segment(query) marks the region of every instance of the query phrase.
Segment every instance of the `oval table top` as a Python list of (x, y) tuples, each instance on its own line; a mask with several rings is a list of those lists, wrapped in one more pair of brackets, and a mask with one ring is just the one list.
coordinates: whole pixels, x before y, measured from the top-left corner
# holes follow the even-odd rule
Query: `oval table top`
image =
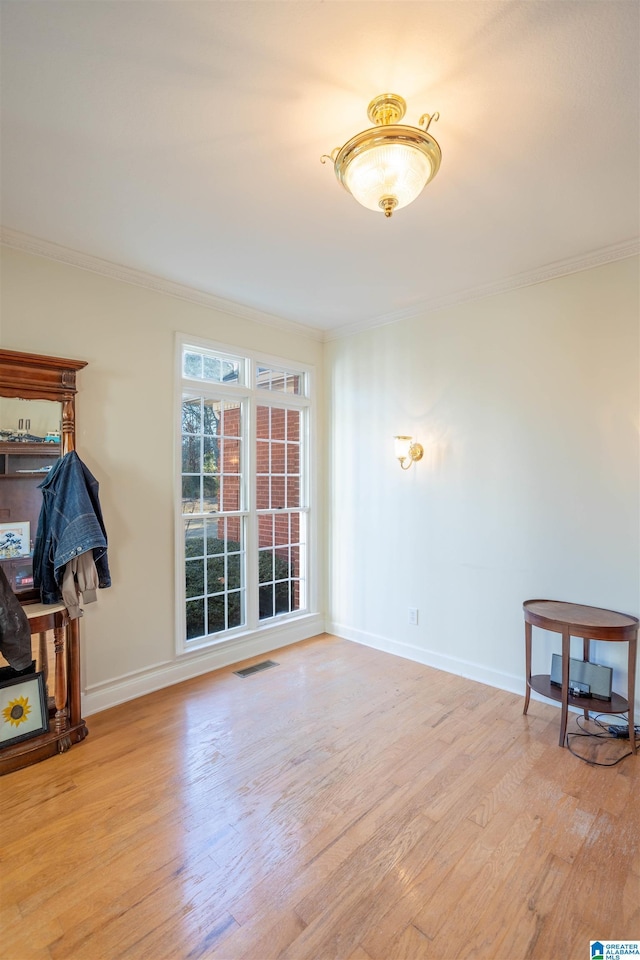
[(639, 620), (634, 616), (602, 608), (556, 600), (534, 599), (523, 602), (523, 608), (526, 621), (542, 628), (561, 633), (568, 626), (572, 635), (593, 639), (614, 640), (632, 639), (637, 636)]

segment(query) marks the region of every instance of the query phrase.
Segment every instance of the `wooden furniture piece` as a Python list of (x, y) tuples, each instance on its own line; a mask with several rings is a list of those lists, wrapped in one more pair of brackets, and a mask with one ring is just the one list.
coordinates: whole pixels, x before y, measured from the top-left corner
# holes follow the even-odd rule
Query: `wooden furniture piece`
[[(42, 497), (38, 487), (57, 458), (75, 449), (75, 412), (76, 372), (86, 366), (86, 362), (6, 350), (0, 350), (0, 398), (7, 398), (0, 402), (0, 431), (11, 432), (16, 439), (0, 441), (0, 524), (29, 523), (31, 528), (31, 541), (35, 538)], [(29, 407), (36, 409), (41, 416), (42, 407), (50, 411), (49, 422), (60, 435), (59, 443), (47, 442), (48, 426), (41, 429), (42, 438), (40, 442), (24, 441), (23, 436), (29, 436), (29, 432), (19, 429), (19, 424), (31, 423), (31, 429), (37, 429), (36, 417), (29, 417)], [(11, 584), (21, 601), (38, 600), (38, 595), (28, 577), (23, 577), (24, 582)], [(23, 403), (16, 414), (16, 406), (19, 401), (46, 401), (46, 403), (30, 404)], [(4, 570), (10, 580), (12, 570)], [(17, 558), (0, 556), (0, 560)], [(26, 556), (21, 556), (23, 567)]]
[[(636, 753), (634, 730), (634, 708), (637, 641), (639, 623), (638, 618), (614, 611), (580, 604), (540, 599), (532, 599), (523, 604), (525, 623), (526, 691), (523, 714), (527, 713), (532, 689), (543, 696), (561, 703), (561, 717), (559, 745), (565, 746), (569, 704), (582, 709), (586, 719), (591, 711), (603, 714), (628, 712), (631, 750)], [(570, 636), (583, 638), (583, 661), (589, 661), (590, 640), (628, 642), (628, 686), (627, 699), (612, 691), (610, 702), (588, 696), (575, 697), (569, 693)], [(551, 685), (549, 674), (531, 675), (532, 626), (562, 634), (562, 685), (560, 689)]]
[[(4, 432), (0, 446), (0, 524), (24, 526), (28, 521), (31, 530), (30, 541), (35, 539), (42, 497), (39, 485), (58, 458), (75, 449), (75, 412), (76, 374), (87, 362), (0, 349), (0, 431)], [(32, 635), (39, 635), (38, 666), (48, 677), (49, 731), (0, 750), (0, 773), (7, 773), (66, 750), (87, 735), (87, 727), (81, 717), (81, 701), (79, 625), (77, 620), (70, 620), (63, 604), (42, 604), (32, 578), (32, 542), (27, 555), (0, 557), (6, 574), (29, 619)], [(49, 671), (49, 652), (46, 634), (53, 630), (52, 670)]]
[[(49, 730), (26, 740), (0, 749), (0, 776), (67, 750), (75, 743), (84, 739), (88, 733), (86, 725), (80, 714), (80, 661), (78, 619), (70, 620), (64, 604), (50, 604), (34, 603), (24, 605), (32, 636), (37, 635), (39, 639), (37, 655), (38, 667), (44, 674), (48, 693), (47, 702), (48, 706)], [(47, 636), (49, 631), (53, 631), (54, 660), (53, 676), (50, 675)]]

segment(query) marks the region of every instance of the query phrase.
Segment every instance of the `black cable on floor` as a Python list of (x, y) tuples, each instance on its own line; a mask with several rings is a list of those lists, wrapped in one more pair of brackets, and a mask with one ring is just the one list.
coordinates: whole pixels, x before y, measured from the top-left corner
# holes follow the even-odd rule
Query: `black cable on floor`
[[(604, 762), (585, 758), (574, 751), (571, 746), (570, 737), (576, 737), (606, 740), (613, 740), (617, 741), (621, 739), (609, 733), (606, 725), (600, 720), (600, 716), (609, 718), (616, 717), (628, 723), (628, 719), (622, 715), (608, 714), (600, 714), (589, 720), (606, 732), (602, 733), (586, 731), (583, 725), (584, 718), (577, 716), (576, 721), (578, 726), (582, 732), (573, 732), (567, 733), (567, 748), (572, 755), (584, 762), (590, 765), (608, 767), (615, 766), (628, 756), (632, 756), (633, 752), (630, 750), (616, 759), (609, 762)], [(633, 734), (636, 739), (636, 746), (639, 745), (634, 729)]]

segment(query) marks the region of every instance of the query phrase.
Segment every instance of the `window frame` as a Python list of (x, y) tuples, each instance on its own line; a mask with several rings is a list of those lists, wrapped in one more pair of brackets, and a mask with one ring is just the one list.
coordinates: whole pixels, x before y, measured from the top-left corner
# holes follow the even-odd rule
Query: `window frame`
[[(316, 424), (314, 368), (310, 365), (239, 347), (177, 332), (175, 355), (175, 450), (174, 491), (175, 534), (174, 554), (175, 568), (175, 619), (176, 654), (182, 655), (262, 635), (293, 621), (315, 616), (317, 607), (315, 473), (312, 469)], [(216, 400), (232, 400), (241, 403), (241, 434), (243, 451), (240, 511), (218, 511), (211, 516), (239, 516), (244, 518), (246, 567), (245, 572), (245, 623), (226, 630), (192, 639), (186, 637), (186, 607), (184, 515), (182, 511), (182, 400), (185, 393)], [(275, 511), (257, 509), (256, 447), (257, 425), (257, 409), (264, 406), (296, 409), (301, 412), (300, 442), (300, 507), (283, 509), (285, 513), (298, 512), (305, 517), (304, 524), (306, 531), (304, 557), (299, 560), (305, 577), (305, 604), (303, 608), (259, 620), (259, 581), (258, 563), (260, 548), (258, 537), (258, 516)], [(221, 358), (241, 362), (239, 381), (229, 383), (184, 377), (182, 370), (183, 350), (189, 346), (212, 353)], [(304, 388), (301, 394), (259, 388), (255, 380), (258, 366), (302, 375)]]

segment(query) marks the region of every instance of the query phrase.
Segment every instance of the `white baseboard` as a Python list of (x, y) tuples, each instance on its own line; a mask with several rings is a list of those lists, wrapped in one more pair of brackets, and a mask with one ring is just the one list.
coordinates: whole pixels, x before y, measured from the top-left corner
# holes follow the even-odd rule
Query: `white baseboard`
[(86, 717), (117, 705), (226, 666), (240, 662), (315, 636), (325, 631), (325, 620), (319, 615), (312, 615), (259, 631), (250, 637), (239, 638), (211, 647), (199, 649), (178, 659), (157, 664), (143, 670), (124, 675), (101, 684), (88, 686), (82, 697), (82, 715)]
[[(524, 660), (523, 655), (523, 673), (516, 675), (488, 668), (480, 664), (451, 656), (352, 628), (329, 620), (326, 625), (326, 631), (336, 636), (349, 640), (435, 668), (524, 697), (526, 690)], [(545, 697), (532, 689), (530, 699), (560, 707), (560, 702)], [(636, 716), (640, 715), (640, 702), (636, 696), (635, 706)], [(569, 705), (569, 711), (578, 714), (583, 712), (580, 708)]]
[[(525, 690), (524, 671), (522, 677), (491, 669), (476, 663), (418, 647), (406, 643), (355, 629), (330, 621), (326, 627), (327, 632), (346, 639), (426, 665), (431, 667), (516, 694), (524, 696)], [(533, 691), (532, 697), (538, 697)]]
[[(329, 621), (326, 625), (326, 631), (334, 635), (381, 651), (386, 652), (468, 679), (524, 697), (526, 688), (525, 682), (524, 665), (522, 675), (515, 675), (491, 669), (479, 664), (437, 652), (423, 649), (406, 643), (355, 629), (341, 624)], [(532, 690), (530, 699), (560, 707), (559, 702), (548, 699)], [(576, 707), (568, 706), (571, 713), (581, 714), (582, 710)]]

